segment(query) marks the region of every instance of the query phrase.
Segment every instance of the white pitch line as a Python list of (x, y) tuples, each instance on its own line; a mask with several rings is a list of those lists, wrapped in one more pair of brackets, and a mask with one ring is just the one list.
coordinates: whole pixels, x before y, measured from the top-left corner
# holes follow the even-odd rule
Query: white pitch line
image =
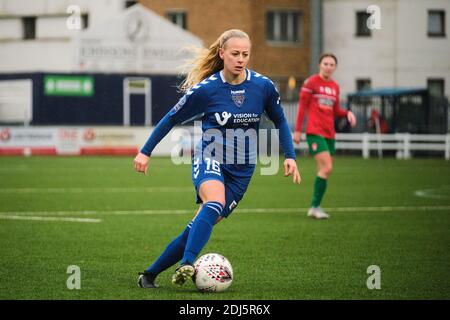
[(176, 209), (146, 210), (92, 210), (70, 211), (18, 211), (4, 212), (0, 212), (0, 214), (11, 215), (16, 215), (25, 216), (29, 215), (31, 216), (38, 215), (42, 216), (51, 215), (61, 216), (70, 215), (151, 215), (164, 214), (175, 215), (182, 214), (195, 213), (198, 209), (191, 209), (193, 210), (185, 209), (178, 210)]
[(62, 218), (58, 217), (48, 217), (32, 216), (10, 215), (5, 215), (1, 214), (0, 219), (15, 220), (22, 220), (43, 221), (49, 221), (53, 222), (57, 221), (57, 222), (61, 221), (66, 222), (73, 222), (92, 223), (98, 223), (102, 221), (101, 219), (81, 218), (66, 217)]
[(78, 171), (82, 172), (91, 171), (105, 171), (109, 172), (114, 171), (123, 171), (127, 170), (123, 168), (111, 167), (55, 167), (36, 167), (22, 166), (20, 167), (6, 167), (0, 168), (0, 173), (9, 173), (17, 171), (30, 171), (37, 172), (35, 171), (44, 172), (57, 172)]
[[(170, 215), (193, 214), (196, 212), (197, 208), (192, 209), (166, 209), (144, 210), (91, 210), (69, 211), (33, 211), (11, 212), (0, 212), (0, 214), (23, 216), (30, 216), (37, 215), (41, 216), (50, 215), (153, 215), (166, 214)], [(324, 208), (327, 212), (384, 212), (407, 211), (443, 211), (450, 210), (450, 206), (383, 206), (381, 207), (346, 207)], [(308, 208), (243, 208), (234, 210), (237, 213), (295, 213), (299, 212), (302, 213), (307, 212)]]
[[(448, 185), (444, 187), (434, 189), (430, 189), (418, 190), (414, 192), (414, 195), (418, 197), (436, 199), (448, 199), (450, 196), (450, 189)], [(439, 193), (443, 191), (444, 189), (444, 192), (447, 191), (447, 194), (445, 194)]]
[[(406, 211), (415, 211), (413, 210), (421, 211), (444, 210), (450, 210), (450, 206), (383, 206), (381, 207), (346, 207), (324, 208), (325, 211), (330, 212), (375, 212)], [(248, 209), (236, 209), (237, 212), (252, 213), (261, 213), (272, 212), (277, 213), (286, 212), (290, 213), (293, 212), (304, 212), (310, 209), (308, 208), (250, 208)]]
[(61, 188), (0, 188), (0, 193), (7, 194), (22, 194), (45, 193), (56, 193), (60, 194), (65, 193), (135, 193), (158, 192), (189, 192), (193, 190), (193, 187), (141, 187), (143, 188), (135, 187), (105, 187), (107, 188), (100, 187), (75, 188), (77, 187), (67, 188), (63, 187)]

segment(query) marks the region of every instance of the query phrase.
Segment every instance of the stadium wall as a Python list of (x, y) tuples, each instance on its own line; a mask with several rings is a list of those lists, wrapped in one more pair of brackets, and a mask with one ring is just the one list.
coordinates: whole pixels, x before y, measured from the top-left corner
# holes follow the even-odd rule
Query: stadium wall
[[(15, 74), (0, 74), (0, 82), (5, 83), (9, 80), (23, 80), (28, 79), (32, 81), (32, 115), (27, 123), (31, 125), (124, 125), (124, 79), (128, 77), (150, 78), (151, 84), (150, 100), (152, 124), (156, 124), (178, 100), (180, 96), (175, 87), (180, 80), (177, 76), (169, 75), (127, 74), (81, 73), (17, 73)], [(49, 92), (45, 85), (48, 77), (74, 79), (91, 79), (89, 91), (74, 92)], [(145, 111), (144, 95), (130, 94), (130, 125), (144, 125)], [(7, 117), (1, 115), (9, 111), (2, 108), (0, 115), (0, 123), (11, 124), (6, 121)]]

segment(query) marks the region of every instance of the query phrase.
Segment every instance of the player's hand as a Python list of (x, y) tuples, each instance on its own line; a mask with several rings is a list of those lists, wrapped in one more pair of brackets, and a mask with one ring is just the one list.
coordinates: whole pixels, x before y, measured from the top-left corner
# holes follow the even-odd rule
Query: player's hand
[(293, 159), (286, 159), (284, 162), (284, 176), (286, 177), (292, 175), (293, 177), (293, 182), (297, 184), (300, 184), (301, 180), (301, 177), (297, 167), (296, 161)]
[(351, 126), (351, 127), (355, 127), (356, 125), (356, 118), (354, 114), (350, 111), (347, 114), (347, 119)]
[(148, 169), (148, 165), (149, 157), (148, 156), (142, 153), (138, 153), (134, 160), (134, 167), (137, 172), (143, 172), (146, 176), (147, 174)]
[(295, 131), (293, 137), (293, 139), (294, 143), (299, 144), (301, 139), (301, 132)]

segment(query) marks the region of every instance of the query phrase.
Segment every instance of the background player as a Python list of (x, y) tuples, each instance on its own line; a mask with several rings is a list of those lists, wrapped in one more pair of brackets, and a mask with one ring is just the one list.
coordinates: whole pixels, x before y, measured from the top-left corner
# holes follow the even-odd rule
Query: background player
[[(216, 138), (212, 149), (210, 136), (221, 132), (225, 137), (225, 131), (230, 129), (244, 133), (252, 132), (259, 128), (259, 120), (264, 111), (279, 130), (280, 142), (285, 153), (284, 170), (285, 176), (292, 175), (294, 183), (300, 183), (300, 175), (297, 168), (291, 134), (280, 103), (279, 95), (273, 83), (267, 78), (246, 68), (250, 55), (251, 43), (247, 34), (239, 30), (230, 30), (225, 32), (207, 49), (199, 54), (194, 63), (194, 67), (182, 85), (185, 94), (157, 125), (146, 143), (134, 160), (135, 171), (147, 173), (149, 157), (157, 144), (171, 129), (174, 125), (193, 118), (197, 115), (202, 118), (202, 138), (194, 153), (192, 168), (192, 178), (197, 194), (197, 203), (201, 203), (200, 209), (181, 234), (172, 241), (156, 261), (139, 276), (138, 285), (144, 288), (156, 288), (155, 278), (160, 273), (181, 260), (180, 265), (171, 279), (174, 284), (181, 285), (194, 274), (193, 264), (197, 256), (209, 240), (214, 224), (229, 215), (243, 197), (255, 168), (255, 164), (251, 161), (256, 154), (256, 144), (246, 141), (246, 150), (236, 150), (234, 139), (220, 143)], [(220, 152), (232, 148), (231, 157), (228, 152)], [(243, 159), (244, 163), (236, 162)]]
[(332, 157), (335, 153), (335, 137), (334, 120), (335, 116), (340, 117), (346, 117), (352, 127), (356, 126), (356, 118), (352, 112), (340, 108), (339, 97), (339, 85), (331, 78), (337, 66), (337, 59), (334, 54), (326, 53), (319, 58), (319, 73), (311, 76), (306, 80), (301, 88), (297, 118), (293, 139), (295, 143), (299, 144), (301, 138), (302, 126), (305, 114), (307, 114), (306, 139), (308, 143), (310, 154), (314, 156), (317, 168), (317, 175), (315, 179), (311, 207), (308, 212), (308, 216), (317, 219), (322, 219), (330, 217), (320, 207), (321, 202), (327, 187), (327, 181), (332, 171), (333, 165), (333, 161)]

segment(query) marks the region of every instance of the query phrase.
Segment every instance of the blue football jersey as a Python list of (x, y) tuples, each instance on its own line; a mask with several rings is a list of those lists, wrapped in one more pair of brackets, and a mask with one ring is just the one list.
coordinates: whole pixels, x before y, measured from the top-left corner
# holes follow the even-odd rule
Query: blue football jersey
[[(284, 113), (280, 101), (279, 93), (271, 80), (261, 74), (247, 69), (246, 74), (246, 80), (240, 84), (234, 85), (227, 83), (220, 71), (198, 84), (185, 94), (169, 113), (174, 122), (178, 123), (195, 118), (202, 118), (202, 130), (204, 134), (201, 145), (197, 150), (204, 152), (213, 143), (215, 147), (210, 150), (218, 157), (217, 153), (221, 153), (220, 158), (225, 163), (238, 163), (247, 162), (256, 159), (257, 143), (255, 139), (262, 115), (264, 111), (276, 125), (285, 121)], [(221, 135), (223, 140), (217, 140)]]
[(281, 143), (285, 153), (285, 157), (295, 159), (295, 155), (291, 137), (284, 114), (277, 89), (270, 79), (254, 71), (247, 69), (245, 81), (237, 85), (229, 84), (222, 75), (222, 71), (216, 73), (199, 83), (186, 93), (161, 121), (155, 129), (155, 139), (150, 138), (140, 152), (142, 152), (149, 155), (159, 141), (174, 125), (196, 119), (201, 119), (203, 136), (195, 151), (211, 154), (225, 164), (236, 163), (255, 163), (257, 148), (257, 141), (255, 141), (261, 118), (264, 112), (272, 120), (277, 128), (283, 127), (285, 132), (284, 137), (280, 137)]

